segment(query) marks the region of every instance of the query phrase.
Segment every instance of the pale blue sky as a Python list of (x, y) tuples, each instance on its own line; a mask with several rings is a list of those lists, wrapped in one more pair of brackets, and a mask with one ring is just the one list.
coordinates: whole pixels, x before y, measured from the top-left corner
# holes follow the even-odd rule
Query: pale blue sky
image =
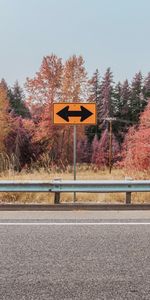
[(144, 76), (150, 71), (150, 0), (0, 0), (0, 78), (4, 77), (10, 86), (17, 79), (22, 86), (27, 76), (32, 78), (39, 69), (43, 56), (53, 53), (65, 59), (74, 54), (83, 55), (86, 65), (87, 70), (90, 75), (98, 68), (102, 77), (107, 67), (111, 67), (114, 74), (114, 81), (122, 81), (127, 78), (131, 80), (135, 73), (141, 70)]

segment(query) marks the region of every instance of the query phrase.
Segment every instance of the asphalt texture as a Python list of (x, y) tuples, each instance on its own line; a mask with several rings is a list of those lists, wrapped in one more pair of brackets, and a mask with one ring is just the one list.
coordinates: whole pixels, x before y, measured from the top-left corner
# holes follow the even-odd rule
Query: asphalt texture
[(21, 212), (1, 213), (0, 216), (0, 300), (20, 300), (83, 299), (87, 300), (90, 299), (112, 299), (116, 300), (125, 299), (129, 299), (150, 300), (150, 220), (148, 212), (142, 213), (135, 218), (136, 212), (128, 214), (118, 212), (107, 214), (100, 212), (80, 212), (70, 213), (70, 212), (43, 214), (41, 218), (37, 218), (37, 214), (31, 213), (26, 213), (20, 217)]

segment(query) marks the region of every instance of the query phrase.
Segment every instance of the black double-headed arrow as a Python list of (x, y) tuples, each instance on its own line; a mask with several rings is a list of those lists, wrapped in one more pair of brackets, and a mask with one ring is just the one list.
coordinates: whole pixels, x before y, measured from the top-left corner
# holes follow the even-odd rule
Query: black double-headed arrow
[(93, 113), (87, 109), (83, 106), (80, 106), (81, 111), (80, 109), (79, 111), (75, 110), (69, 111), (69, 105), (67, 105), (67, 106), (63, 108), (63, 109), (58, 112), (57, 111), (57, 115), (66, 121), (69, 122), (69, 117), (81, 117), (80, 122), (82, 122), (92, 115)]

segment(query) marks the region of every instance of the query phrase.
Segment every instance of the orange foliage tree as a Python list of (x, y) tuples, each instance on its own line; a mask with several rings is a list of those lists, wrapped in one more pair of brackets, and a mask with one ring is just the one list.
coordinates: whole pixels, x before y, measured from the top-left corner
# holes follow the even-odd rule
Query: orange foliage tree
[(11, 120), (9, 114), (9, 105), (7, 93), (7, 87), (6, 87), (4, 82), (2, 80), (0, 83), (0, 130), (0, 152), (4, 152), (6, 151), (5, 146), (5, 140), (7, 136), (11, 129)]
[[(71, 163), (72, 159), (72, 126), (59, 126), (53, 125), (53, 115), (52, 117), (53, 109), (52, 104), (58, 102), (77, 102), (86, 101), (85, 97), (87, 88), (86, 81), (87, 83), (87, 74), (84, 67), (84, 61), (81, 56), (77, 57), (75, 55), (69, 58), (63, 66), (61, 59), (54, 55), (44, 57), (39, 72), (36, 73), (34, 78), (32, 79), (27, 78), (26, 87), (29, 95), (28, 102), (31, 109), (32, 117), (36, 124), (34, 137), (33, 138), (33, 142), (38, 144), (40, 148), (40, 154), (44, 153), (48, 155), (50, 161), (59, 162)], [(78, 136), (83, 136), (83, 129), (78, 127)]]
[[(84, 61), (82, 57), (83, 56), (78, 56), (74, 55), (71, 57), (65, 62), (63, 71), (62, 84), (62, 98), (61, 98), (63, 102), (86, 102), (88, 98), (88, 88), (87, 73), (84, 66)], [(68, 125), (63, 127), (62, 128), (62, 138), (63, 152), (62, 150), (63, 160), (66, 155), (66, 159), (69, 163), (72, 162), (73, 155), (73, 127)], [(84, 128), (81, 126), (77, 126), (77, 134), (78, 142), (79, 144), (81, 140), (85, 140), (84, 132)]]

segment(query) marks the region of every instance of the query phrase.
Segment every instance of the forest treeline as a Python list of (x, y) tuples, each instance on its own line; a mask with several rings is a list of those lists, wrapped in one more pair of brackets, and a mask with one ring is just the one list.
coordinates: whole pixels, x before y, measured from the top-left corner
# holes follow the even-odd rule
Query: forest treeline
[(133, 79), (129, 83), (127, 79), (123, 82), (114, 83), (113, 74), (109, 67), (104, 74), (100, 74), (98, 68), (90, 79), (87, 73), (83, 57), (74, 55), (64, 62), (57, 55), (52, 54), (43, 58), (40, 68), (33, 78), (27, 78), (23, 90), (16, 81), (13, 87), (9, 87), (3, 78), (0, 83), (0, 171), (11, 168), (18, 171), (25, 169), (35, 168), (38, 169), (42, 167), (48, 170), (53, 166), (57, 166), (64, 170), (68, 165), (72, 164), (73, 156), (73, 126), (69, 125), (53, 125), (53, 103), (60, 102), (92, 102), (96, 103), (97, 111), (97, 124), (87, 126), (77, 125), (77, 162), (91, 164), (100, 169), (108, 166), (109, 160), (109, 129), (110, 123), (109, 119), (112, 118), (112, 149), (113, 155), (112, 160), (113, 166), (131, 168), (138, 170), (149, 170), (150, 164), (150, 72), (144, 78), (140, 72), (136, 73)]

